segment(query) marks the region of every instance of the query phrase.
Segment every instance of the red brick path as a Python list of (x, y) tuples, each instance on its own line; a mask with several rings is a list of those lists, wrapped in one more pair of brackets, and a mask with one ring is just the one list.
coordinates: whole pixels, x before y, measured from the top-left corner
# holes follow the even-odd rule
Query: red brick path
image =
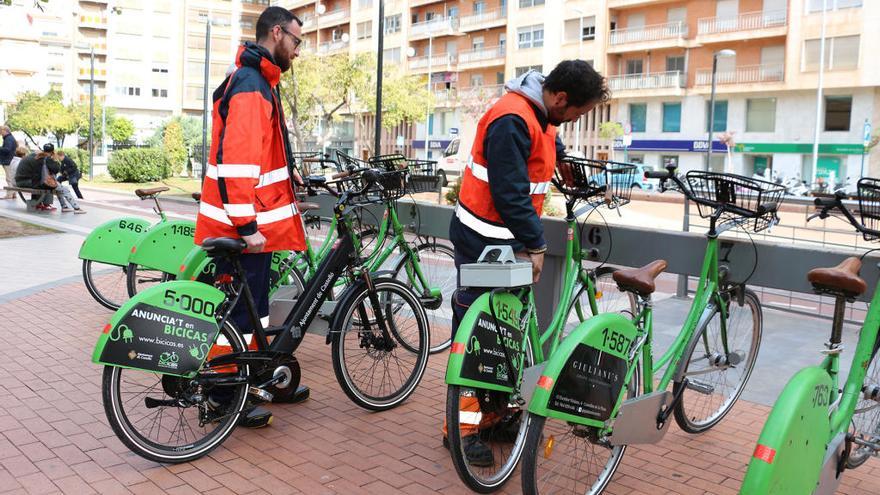
[[(354, 406), (344, 395), (334, 379), (328, 348), (319, 337), (308, 336), (297, 356), (304, 367), (304, 382), (312, 387), (312, 400), (302, 405), (272, 406), (277, 418), (270, 428), (255, 431), (240, 429), (210, 456), (188, 465), (160, 466), (129, 453), (108, 428), (101, 403), (100, 368), (89, 363), (93, 346), (110, 313), (92, 300), (81, 284), (70, 284), (0, 305), (0, 399), (0, 493), (168, 493), (177, 494), (192, 493), (307, 493), (466, 493), (441, 445), (439, 432), (445, 399), (444, 356), (433, 357), (420, 388), (406, 404), (386, 413), (371, 413)], [(657, 446), (630, 448), (608, 494), (735, 494), (768, 408), (741, 402), (733, 413), (715, 429), (700, 436), (688, 436), (672, 425), (669, 435)], [(872, 459), (864, 468), (847, 472), (841, 494), (880, 494), (880, 462)], [(519, 493), (518, 475), (508, 484), (508, 493)]]

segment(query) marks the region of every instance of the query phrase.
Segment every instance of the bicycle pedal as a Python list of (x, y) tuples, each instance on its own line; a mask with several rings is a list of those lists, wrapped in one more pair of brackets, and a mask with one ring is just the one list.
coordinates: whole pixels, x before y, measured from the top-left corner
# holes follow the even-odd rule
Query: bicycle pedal
[(253, 396), (264, 402), (271, 402), (273, 398), (273, 394), (269, 392), (259, 388), (251, 386), (248, 391), (249, 395)]
[(713, 394), (715, 390), (714, 386), (707, 383), (696, 380), (689, 380), (686, 385), (687, 389), (695, 391), (705, 395), (709, 395)]

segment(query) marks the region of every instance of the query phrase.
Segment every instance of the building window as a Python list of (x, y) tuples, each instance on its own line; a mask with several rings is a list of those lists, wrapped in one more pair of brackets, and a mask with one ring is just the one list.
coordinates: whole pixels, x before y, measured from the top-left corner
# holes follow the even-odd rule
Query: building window
[(397, 64), (401, 62), (401, 50), (398, 46), (394, 48), (386, 49), (383, 52), (383, 64), (393, 63)]
[(543, 5), (545, 4), (545, 0), (519, 0), (519, 4), (520, 8), (527, 8), (535, 6)]
[[(854, 69), (858, 67), (859, 55), (860, 35), (849, 36), (826, 38), (825, 49), (825, 67), (827, 70), (844, 69)], [(802, 71), (818, 71), (820, 60), (820, 39), (811, 39), (804, 42), (804, 52), (802, 66)]]
[(481, 0), (473, 2), (473, 13), (474, 15), (478, 15), (483, 13), (485, 9), (485, 2)]
[[(722, 132), (727, 130), (727, 125), (728, 101), (715, 101), (714, 114), (714, 123), (712, 132)], [(706, 131), (709, 132), (709, 103), (707, 100), (706, 105), (706, 118), (707, 122), (706, 127)]]
[(543, 47), (544, 31), (543, 25), (535, 25), (521, 28), (518, 29), (518, 48), (523, 49)]
[(116, 88), (116, 93), (123, 96), (140, 96), (140, 87), (122, 86)]
[(681, 128), (681, 102), (676, 102), (674, 103), (663, 103), (663, 115), (662, 132), (680, 132)]
[(666, 56), (666, 72), (685, 72), (685, 56)]
[(632, 132), (645, 132), (646, 128), (647, 104), (643, 103), (638, 104), (630, 104), (629, 107), (630, 124)]
[(411, 24), (417, 24), (419, 21), (419, 15), (417, 12), (413, 12), (411, 16)]
[(775, 132), (775, 122), (776, 98), (759, 98), (757, 99), (747, 99), (746, 132)]
[(476, 36), (472, 38), (472, 49), (475, 50), (479, 50), (485, 47), (485, 40), (483, 36)]
[(571, 19), (565, 21), (565, 41), (572, 42), (584, 40), (595, 40), (595, 16)]
[(394, 15), (385, 17), (385, 33), (388, 34), (400, 32), (401, 28), (401, 14)]
[(372, 7), (373, 1), (371, 0), (358, 0), (358, 5), (359, 9), (366, 9)]
[(167, 66), (161, 65), (157, 65), (152, 67), (152, 72), (155, 73), (163, 73), (167, 74), (168, 70)]
[(155, 99), (157, 97), (162, 98), (166, 98), (168, 97), (168, 93), (167, 89), (159, 89), (153, 88), (152, 91), (152, 95)]
[(852, 104), (852, 96), (825, 96), (825, 122), (824, 131), (849, 131), (851, 118)]
[[(536, 65), (534, 66), (527, 66), (517, 67), (515, 70), (515, 77), (519, 77), (532, 70), (539, 72), (543, 71), (541, 65)], [(503, 80), (503, 73), (501, 77)]]
[(823, 3), (828, 11), (860, 7), (863, 5), (863, 0), (809, 0), (807, 4), (808, 13), (821, 12), (823, 9)]
[(361, 22), (356, 25), (357, 39), (359, 40), (370, 39), (372, 35), (372, 21), (364, 21), (366, 22)]
[(484, 79), (482, 74), (472, 74), (470, 78), (470, 84), (472, 87), (479, 86), (483, 86), (484, 84)]
[(643, 60), (639, 59), (635, 59), (626, 61), (626, 66), (625, 70), (627, 75), (639, 74), (643, 74)]

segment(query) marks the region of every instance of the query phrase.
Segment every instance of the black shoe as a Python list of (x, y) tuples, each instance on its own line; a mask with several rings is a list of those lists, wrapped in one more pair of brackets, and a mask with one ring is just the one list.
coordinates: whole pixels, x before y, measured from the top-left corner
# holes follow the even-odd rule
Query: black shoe
[(270, 391), (273, 394), (272, 403), (286, 404), (295, 404), (305, 402), (310, 396), (310, 389), (306, 386), (299, 385), (295, 390), (289, 387), (285, 389), (280, 389), (276, 387), (271, 387)]
[(484, 441), (488, 441), (506, 443), (514, 443), (519, 434), (522, 414), (520, 410), (507, 415), (507, 416), (497, 423), (489, 428), (481, 429), (479, 435), (480, 439)]
[(272, 413), (267, 409), (259, 406), (254, 406), (244, 410), (238, 421), (238, 425), (247, 428), (262, 428), (270, 425), (272, 421), (273, 417)]
[[(490, 448), (476, 435), (469, 435), (462, 438), (464, 452), (469, 464), (476, 467), (488, 467), (494, 465), (494, 457)], [(450, 446), (448, 438), (443, 436), (443, 446), (448, 450)]]

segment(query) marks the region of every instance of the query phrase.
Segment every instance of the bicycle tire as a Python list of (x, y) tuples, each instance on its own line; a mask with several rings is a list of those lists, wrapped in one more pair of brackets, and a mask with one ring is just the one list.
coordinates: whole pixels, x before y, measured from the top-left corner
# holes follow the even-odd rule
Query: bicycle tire
[[(858, 438), (876, 443), (880, 440), (880, 403), (874, 400), (866, 399), (862, 395), (856, 405), (852, 420), (852, 433)], [(868, 446), (861, 446), (857, 444), (853, 444), (851, 453), (847, 460), (847, 468), (852, 469), (860, 467), (877, 452)], [(873, 388), (880, 385), (880, 362), (876, 351), (868, 366), (863, 384), (863, 391), (868, 387)]]
[[(154, 285), (154, 283), (160, 283), (175, 279), (175, 275), (170, 273), (152, 269), (146, 269), (135, 263), (129, 263), (126, 274), (127, 289), (129, 297), (133, 297), (139, 292)], [(148, 279), (138, 279), (138, 272), (143, 273), (148, 273)]]
[[(101, 305), (111, 310), (116, 310), (129, 299), (127, 284), (127, 267), (101, 263), (97, 261), (83, 259), (82, 269), (83, 280), (89, 294)], [(119, 272), (111, 277), (111, 273), (97, 273), (112, 269)]]
[[(142, 395), (162, 392), (165, 396), (180, 399), (168, 393), (169, 388), (179, 394), (183, 393), (180, 388), (187, 379), (137, 370), (127, 369), (105, 365), (102, 383), (102, 397), (106, 416), (113, 431), (123, 444), (136, 454), (151, 461), (163, 463), (184, 463), (203, 457), (225, 441), (235, 428), (248, 396), (246, 383), (229, 387), (234, 389), (227, 411), (235, 411), (219, 417), (216, 427), (201, 440), (192, 442), (186, 432), (191, 431), (195, 437), (195, 431), (190, 424), (188, 429), (175, 427), (170, 434), (180, 431), (184, 434), (183, 445), (166, 445), (157, 440), (148, 439), (135, 427), (144, 420), (154, 416), (152, 425), (147, 433), (162, 434), (162, 424), (163, 410), (159, 414), (149, 413), (139, 420), (133, 422), (125, 409), (137, 395), (124, 401), (120, 388), (123, 381), (123, 375), (157, 375), (159, 381), (151, 387), (135, 384), (143, 391), (137, 394)], [(227, 322), (218, 335), (223, 335), (231, 346), (234, 353), (246, 350), (247, 344), (240, 332)], [(193, 406), (185, 407), (169, 406), (179, 410), (172, 417), (177, 416), (182, 422), (185, 412), (189, 413)], [(246, 376), (249, 371), (248, 365), (241, 365), (235, 373)], [(149, 410), (156, 409), (146, 406), (145, 400), (142, 405)], [(195, 411), (201, 421), (201, 412)], [(134, 406), (141, 401), (135, 400)], [(154, 424), (159, 419), (158, 427)]]
[[(611, 481), (623, 458), (626, 450), (626, 445), (610, 447), (599, 442), (606, 439), (595, 439), (589, 435), (590, 428), (557, 419), (535, 416), (528, 433), (521, 469), (522, 490), (524, 494), (533, 495), (548, 491), (539, 489), (539, 482), (546, 478), (538, 473), (543, 471), (542, 467), (548, 467), (550, 476), (557, 472), (564, 481), (574, 483), (574, 490), (568, 491), (562, 488), (569, 486), (554, 480), (551, 484), (557, 488), (553, 493), (573, 493), (591, 495), (601, 494)], [(611, 450), (611, 454), (605, 464), (588, 462), (586, 467), (581, 464), (575, 465), (571, 461), (586, 460), (588, 446)], [(628, 398), (639, 396), (641, 388), (641, 369), (637, 367), (629, 387)], [(601, 471), (596, 476), (596, 480), (590, 483), (588, 491), (578, 483), (593, 466), (602, 467)], [(551, 455), (560, 449), (564, 449), (562, 453), (557, 452), (553, 460), (568, 459), (570, 471), (561, 473), (556, 467), (549, 469)], [(560, 438), (546, 431), (550, 428), (570, 433)], [(566, 439), (572, 439), (576, 445), (565, 452)], [(633, 366), (639, 366), (638, 359)], [(567, 455), (572, 451), (576, 455)]]
[[(375, 325), (369, 325), (370, 332), (364, 330), (365, 325), (357, 322), (377, 323), (379, 316), (362, 318), (360, 311), (368, 312), (372, 310), (368, 297), (370, 289), (362, 282), (352, 288), (344, 295), (331, 324), (332, 340), (331, 348), (334, 373), (342, 389), (353, 402), (362, 408), (375, 411), (384, 411), (400, 405), (412, 394), (422, 379), (427, 365), (429, 336), (427, 318), (416, 295), (402, 282), (389, 278), (377, 278), (372, 281), (372, 290), (378, 292), (381, 308), (395, 307), (391, 325), (395, 334), (405, 330), (399, 316), (414, 319), (417, 338), (408, 341), (418, 341), (417, 353), (410, 352), (409, 346), (387, 341)], [(383, 360), (387, 373), (388, 361), (392, 356), (397, 364), (407, 360), (412, 360), (412, 369), (402, 376), (402, 383), (389, 393), (364, 391), (354, 378), (372, 372), (370, 383), (375, 376), (376, 368)], [(366, 350), (366, 355), (354, 364), (362, 364), (368, 358), (373, 360), (365, 362), (368, 368), (361, 373), (352, 369), (346, 360), (346, 349), (354, 351)], [(396, 349), (402, 349), (402, 353), (392, 354)], [(399, 303), (392, 302), (395, 296), (400, 299)], [(351, 343), (347, 343), (352, 335), (356, 336)], [(400, 341), (399, 335), (393, 335), (393, 339)], [(383, 372), (382, 377), (394, 377)]]
[[(447, 245), (434, 242), (422, 243), (415, 248), (416, 254), (421, 268), (430, 288), (436, 285), (441, 291), (439, 301), (427, 294), (420, 294), (415, 289), (413, 280), (411, 280), (405, 267), (411, 261), (405, 256), (401, 256), (394, 268), (394, 278), (404, 279), (423, 301), (427, 301), (433, 309), (426, 309), (429, 323), (430, 335), (430, 354), (436, 354), (444, 351), (451, 346), (452, 338), (451, 326), (452, 316), (451, 297), (456, 289), (457, 281), (457, 271), (455, 265), (455, 257), (453, 249)], [(438, 263), (426, 263), (426, 260), (436, 260)]]
[[(715, 312), (700, 325), (686, 348), (673, 385), (673, 394), (677, 395), (684, 384), (680, 378), (690, 375), (700, 378), (691, 380), (674, 409), (675, 420), (682, 430), (692, 434), (706, 431), (721, 421), (732, 408), (744, 390), (752, 372), (760, 349), (763, 319), (760, 301), (755, 293), (746, 288), (743, 300), (744, 304), (740, 306), (733, 295), (728, 305), (728, 346), (735, 351), (725, 356), (716, 349), (721, 345), (720, 337), (707, 337), (705, 343), (703, 337), (715, 332), (720, 322), (720, 311), (716, 308)], [(720, 406), (704, 419), (699, 421), (694, 414), (697, 409), (708, 410), (707, 406), (697, 407), (700, 395), (707, 396), (712, 400), (718, 387), (730, 386), (731, 381), (724, 375), (723, 383), (708, 384), (705, 377), (714, 373), (707, 368), (694, 371), (690, 367), (696, 357), (707, 362), (711, 367), (734, 356), (746, 364), (738, 367), (735, 362), (720, 371), (741, 368), (740, 378), (729, 394), (724, 396)], [(730, 338), (730, 329), (742, 317), (733, 314), (736, 307), (750, 307), (752, 327), (749, 338)], [(748, 345), (748, 354), (744, 354), (744, 345)], [(698, 348), (702, 343), (703, 349)]]
[[(603, 266), (596, 269), (593, 273), (595, 280), (597, 295), (597, 306), (598, 314), (609, 312), (619, 312), (632, 319), (637, 311), (637, 303), (636, 298), (632, 293), (620, 290), (612, 277), (618, 269), (613, 267)], [(559, 338), (563, 338), (579, 324), (594, 316), (589, 301), (589, 296), (586, 285), (582, 285), (568, 308), (566, 327)]]

